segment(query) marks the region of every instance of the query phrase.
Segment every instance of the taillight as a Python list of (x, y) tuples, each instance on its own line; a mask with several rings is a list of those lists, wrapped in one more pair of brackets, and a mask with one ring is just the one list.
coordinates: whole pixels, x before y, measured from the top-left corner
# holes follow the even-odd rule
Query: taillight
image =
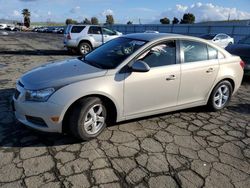
[(70, 34), (68, 34), (67, 37), (68, 40), (72, 39), (71, 38)]
[(241, 60), (240, 62), (240, 66), (241, 66), (243, 70), (245, 66), (245, 62)]

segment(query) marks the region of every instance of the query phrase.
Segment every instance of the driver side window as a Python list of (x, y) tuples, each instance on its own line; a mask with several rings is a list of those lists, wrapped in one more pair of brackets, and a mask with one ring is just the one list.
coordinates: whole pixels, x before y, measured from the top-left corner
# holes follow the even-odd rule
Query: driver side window
[(140, 60), (141, 60), (147, 63), (151, 68), (156, 67), (169, 65), (176, 64), (176, 42), (174, 41), (169, 41), (157, 45), (153, 47), (149, 50), (143, 54), (137, 59)]
[(116, 33), (115, 32), (111, 30), (106, 28), (102, 28), (102, 33), (105, 35), (110, 35), (108, 36), (116, 35)]

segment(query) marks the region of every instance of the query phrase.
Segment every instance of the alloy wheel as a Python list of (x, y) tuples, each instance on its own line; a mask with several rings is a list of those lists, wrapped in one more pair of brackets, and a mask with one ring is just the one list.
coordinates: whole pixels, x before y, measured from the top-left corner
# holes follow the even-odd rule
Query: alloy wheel
[(230, 95), (230, 91), (228, 86), (224, 84), (220, 86), (215, 93), (213, 101), (214, 101), (214, 105), (218, 108), (223, 108), (225, 106), (229, 99)]
[(103, 112), (103, 106), (101, 104), (97, 104), (90, 108), (86, 115), (83, 125), (83, 127), (88, 134), (92, 135), (97, 133), (103, 126), (105, 122), (105, 118)]

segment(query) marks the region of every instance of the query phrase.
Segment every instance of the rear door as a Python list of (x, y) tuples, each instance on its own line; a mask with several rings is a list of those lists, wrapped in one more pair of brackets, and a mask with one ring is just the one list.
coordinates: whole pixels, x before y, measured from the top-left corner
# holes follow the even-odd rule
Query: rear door
[(103, 44), (103, 37), (101, 27), (97, 26), (90, 26), (88, 33), (89, 37), (91, 37), (93, 40), (93, 46), (94, 48), (99, 46)]
[(180, 41), (181, 61), (181, 79), (180, 90), (178, 100), (178, 104), (181, 105), (196, 102), (200, 102), (205, 101), (213, 85), (219, 70), (218, 51), (212, 47), (209, 46), (204, 43), (199, 42), (195, 41), (184, 40)]

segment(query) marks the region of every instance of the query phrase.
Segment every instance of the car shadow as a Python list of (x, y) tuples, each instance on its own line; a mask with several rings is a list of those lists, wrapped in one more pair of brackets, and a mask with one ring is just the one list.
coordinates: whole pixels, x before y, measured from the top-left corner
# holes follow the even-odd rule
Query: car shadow
[(46, 56), (50, 55), (57, 56), (69, 56), (69, 55), (73, 56), (77, 56), (77, 54), (69, 52), (70, 51), (64, 50), (46, 50), (42, 49), (38, 50), (34, 49), (35, 50), (20, 50), (16, 51), (10, 50), (6, 50), (0, 51), (0, 55), (23, 55), (40, 56)]
[(227, 107), (229, 111), (231, 111), (236, 112), (241, 114), (250, 115), (250, 104), (238, 104), (236, 105)]

